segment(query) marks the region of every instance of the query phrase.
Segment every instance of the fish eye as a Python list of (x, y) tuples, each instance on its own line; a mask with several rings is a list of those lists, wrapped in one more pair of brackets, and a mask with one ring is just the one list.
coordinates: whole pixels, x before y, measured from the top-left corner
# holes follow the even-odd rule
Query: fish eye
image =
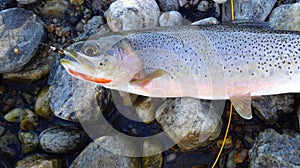
[(83, 53), (88, 56), (96, 56), (100, 54), (100, 49), (98, 45), (94, 43), (88, 43), (84, 45), (83, 48)]

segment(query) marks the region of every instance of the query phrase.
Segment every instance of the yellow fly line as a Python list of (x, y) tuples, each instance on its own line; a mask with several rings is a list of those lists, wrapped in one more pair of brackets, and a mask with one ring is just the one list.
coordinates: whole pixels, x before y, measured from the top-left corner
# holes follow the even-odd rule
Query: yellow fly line
[[(222, 144), (219, 152), (216, 159), (215, 160), (212, 166), (212, 168), (213, 168), (217, 165), (216, 164), (218, 161), (224, 147), (227, 137), (231, 121), (231, 119), (233, 107), (232, 103), (230, 103), (230, 109), (228, 122), (226, 130)], [(233, 1), (235, 0), (230, 0), (231, 7), (231, 11), (232, 21), (234, 21), (234, 3)]]

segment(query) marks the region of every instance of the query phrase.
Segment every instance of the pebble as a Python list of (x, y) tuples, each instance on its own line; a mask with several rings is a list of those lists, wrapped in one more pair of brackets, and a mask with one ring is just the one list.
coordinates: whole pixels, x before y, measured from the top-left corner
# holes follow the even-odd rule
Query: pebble
[(202, 12), (206, 12), (209, 8), (209, 2), (205, 0), (202, 1), (198, 4), (197, 9)]
[(281, 30), (287, 30), (300, 31), (300, 13), (299, 15), (300, 7), (300, 2), (292, 4), (281, 5), (273, 10), (269, 18), (269, 23), (274, 29)]
[(212, 17), (208, 17), (210, 18), (206, 18), (195, 22), (191, 23), (191, 25), (199, 25), (197, 26), (204, 25), (208, 25), (219, 24), (219, 22), (216, 18)]
[(21, 121), (20, 125), (22, 130), (34, 130), (39, 126), (39, 122), (38, 117), (35, 113), (28, 109), (23, 109), (21, 113)]
[[(265, 21), (265, 20), (270, 13), (276, 3), (276, 0), (234, 0), (234, 2), (235, 20), (252, 20), (257, 22), (258, 21)], [(222, 21), (231, 21), (231, 8), (230, 1), (227, 1), (227, 2), (223, 4), (222, 11)]]
[(23, 131), (18, 134), (18, 138), (20, 141), (22, 146), (22, 150), (24, 154), (26, 154), (30, 153), (34, 151), (38, 148), (39, 142), (39, 140), (38, 135), (32, 132), (23, 132)]
[(295, 132), (288, 132), (280, 134), (272, 129), (267, 129), (262, 132), (258, 136), (255, 141), (252, 148), (249, 150), (250, 164), (250, 168), (263, 167), (300, 167), (300, 134)]
[(177, 11), (179, 8), (179, 4), (178, 0), (158, 0), (159, 7), (163, 10), (162, 11), (168, 12), (166, 11)]
[(45, 119), (51, 119), (53, 116), (53, 114), (50, 108), (49, 101), (49, 93), (48, 95), (49, 86), (47, 85), (40, 91), (35, 101), (34, 106), (34, 112), (39, 116)]
[(145, 139), (143, 143), (143, 152), (142, 163), (142, 167), (149, 167), (161, 168), (163, 163), (163, 158), (162, 154), (163, 150), (161, 142), (157, 140), (153, 139)]
[[(214, 106), (210, 107), (212, 101), (207, 101), (198, 99), (186, 98), (179, 98), (175, 99), (167, 99), (164, 103), (156, 112), (156, 119), (163, 129), (169, 136), (181, 149), (185, 150), (189, 150), (206, 146), (219, 136), (221, 130), (222, 124), (220, 121), (220, 115), (216, 114), (213, 108)], [(221, 109), (218, 113), (222, 113)]]
[(15, 168), (59, 168), (63, 167), (62, 162), (60, 159), (52, 156), (33, 155), (32, 155), (30, 156), (28, 156), (17, 162)]
[(95, 168), (110, 167), (120, 167), (133, 168), (140, 167), (140, 163), (139, 158), (135, 157), (129, 157), (121, 154), (126, 150), (126, 152), (134, 156), (137, 152), (135, 148), (135, 144), (132, 142), (122, 138), (116, 135), (110, 136), (103, 136), (96, 139), (85, 148), (72, 163), (69, 168), (79, 168), (87, 166)]
[(111, 4), (107, 12), (107, 14), (106, 19), (109, 26), (112, 31), (131, 30), (136, 29), (147, 28), (156, 27), (158, 24), (158, 20), (160, 15), (160, 11), (158, 6), (155, 0), (117, 0)]
[(92, 83), (87, 82), (74, 78), (66, 72), (64, 68), (59, 64), (58, 60), (56, 60), (51, 70), (48, 82), (50, 86), (49, 91), (50, 102), (50, 106), (55, 116), (63, 119), (76, 122), (83, 121), (97, 120), (98, 118), (102, 116), (102, 112), (110, 111), (113, 106), (111, 96), (111, 92), (108, 90), (98, 86)]
[[(233, 144), (232, 136), (230, 134), (226, 139), (224, 146), (225, 149), (231, 148)], [(220, 148), (221, 148), (222, 144), (224, 140), (222, 136), (222, 139), (218, 140), (217, 143), (217, 147)]]
[(155, 109), (157, 108), (153, 102), (153, 100), (156, 98), (143, 97), (139, 97), (133, 104), (139, 119), (146, 124), (150, 124), (155, 118)]
[[(44, 25), (40, 18), (30, 11), (20, 8), (12, 8), (0, 11), (0, 35), (1, 33), (0, 42), (1, 47), (0, 52), (0, 73), (14, 72), (19, 70), (23, 68), (30, 60), (35, 54), (41, 41), (44, 34)], [(14, 51), (15, 47), (19, 49), (19, 53), (16, 54)]]
[(67, 10), (69, 6), (69, 1), (65, 0), (44, 0), (46, 1), (42, 1), (42, 3), (37, 6), (36, 9), (37, 9), (39, 14), (43, 16), (54, 17), (62, 17)]
[(234, 153), (233, 160), (234, 164), (239, 164), (243, 163), (248, 155), (248, 149), (243, 148)]
[(66, 126), (53, 126), (42, 131), (40, 135), (39, 136), (39, 142), (42, 149), (47, 152), (51, 153), (60, 154), (64, 154), (76, 151), (85, 146), (85, 145), (87, 141), (88, 137), (84, 130), (78, 127)]
[(21, 116), (22, 108), (15, 108), (13, 109), (6, 114), (5, 114), (4, 118), (6, 121), (15, 123), (16, 122), (20, 122), (21, 118)]
[(267, 96), (263, 96), (261, 100), (253, 100), (252, 102), (252, 106), (255, 112), (256, 113), (257, 113), (259, 117), (266, 121), (270, 124), (274, 124), (277, 122), (280, 115), (288, 114), (294, 111), (294, 94), (285, 94), (281, 95), (277, 95)]
[(81, 5), (86, 1), (82, 0), (70, 0), (70, 4), (73, 5)]
[(169, 11), (171, 12), (166, 12), (162, 13), (162, 14), (159, 19), (159, 25), (162, 26), (178, 26), (182, 25), (183, 20), (182, 16), (179, 12), (175, 11)]

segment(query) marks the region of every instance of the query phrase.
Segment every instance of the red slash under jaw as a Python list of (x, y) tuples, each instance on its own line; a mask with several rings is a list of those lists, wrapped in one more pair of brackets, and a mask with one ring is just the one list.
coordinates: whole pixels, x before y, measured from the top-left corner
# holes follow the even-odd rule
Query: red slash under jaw
[(86, 75), (79, 72), (73, 71), (75, 70), (67, 69), (69, 73), (73, 75), (74, 76), (81, 78), (88, 81), (100, 84), (106, 84), (112, 82), (112, 80), (110, 79), (101, 78), (97, 78)]

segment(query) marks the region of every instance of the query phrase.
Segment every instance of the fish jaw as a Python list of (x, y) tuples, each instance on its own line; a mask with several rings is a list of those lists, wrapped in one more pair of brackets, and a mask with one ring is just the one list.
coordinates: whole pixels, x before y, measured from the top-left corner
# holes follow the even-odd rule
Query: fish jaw
[(99, 84), (108, 84), (112, 82), (112, 79), (111, 79), (104, 77), (96, 77), (100, 75), (94, 76), (96, 75), (90, 74), (85, 70), (81, 68), (81, 65), (75, 62), (69, 60), (63, 59), (61, 59), (60, 62), (67, 71), (68, 73), (74, 77), (87, 81)]

